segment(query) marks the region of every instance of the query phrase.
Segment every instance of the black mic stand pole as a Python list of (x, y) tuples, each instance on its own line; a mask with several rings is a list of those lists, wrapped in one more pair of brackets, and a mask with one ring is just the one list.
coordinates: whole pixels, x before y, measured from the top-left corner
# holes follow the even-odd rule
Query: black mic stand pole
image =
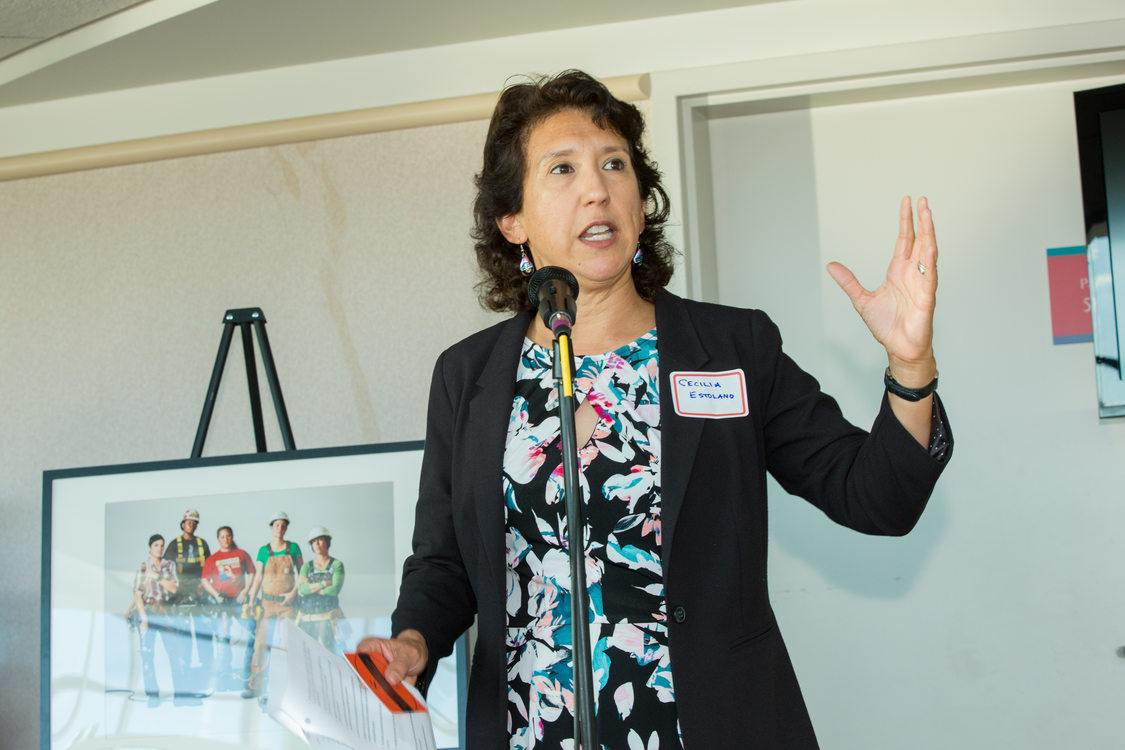
[(568, 546), (571, 576), (572, 660), (575, 693), (574, 736), (581, 750), (598, 750), (594, 705), (592, 663), (589, 629), (589, 595), (586, 582), (585, 565), (584, 515), (582, 511), (582, 494), (578, 479), (578, 458), (576, 440), (575, 412), (576, 406), (573, 390), (574, 366), (569, 325), (562, 324), (554, 327), (553, 357), (554, 361), (554, 374), (559, 392), (560, 427), (565, 498), (567, 511)]
[(574, 362), (571, 345), (571, 331), (576, 315), (575, 300), (579, 291), (577, 280), (564, 268), (547, 266), (537, 270), (528, 281), (528, 297), (553, 337), (553, 369), (559, 406), (561, 449), (567, 517), (567, 546), (571, 577), (571, 633), (574, 706), (574, 734), (575, 750), (599, 750), (595, 719), (591, 648), (589, 630), (589, 597), (585, 574), (584, 516), (579, 481), (575, 417), (576, 407), (573, 388)]

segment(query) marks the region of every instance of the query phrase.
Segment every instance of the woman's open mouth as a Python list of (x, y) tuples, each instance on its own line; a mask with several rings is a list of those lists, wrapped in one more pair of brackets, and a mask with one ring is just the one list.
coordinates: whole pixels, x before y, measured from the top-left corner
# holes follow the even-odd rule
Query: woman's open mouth
[(616, 232), (610, 224), (593, 224), (586, 229), (580, 236), (580, 240), (591, 242), (601, 242), (611, 240)]

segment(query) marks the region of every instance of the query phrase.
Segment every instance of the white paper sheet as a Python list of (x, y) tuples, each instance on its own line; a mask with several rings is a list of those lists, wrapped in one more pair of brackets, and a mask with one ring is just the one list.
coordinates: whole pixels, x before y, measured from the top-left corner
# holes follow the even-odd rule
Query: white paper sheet
[[(289, 620), (282, 620), (283, 650), (276, 650), (271, 657), (267, 710), (269, 715), (287, 729), (319, 750), (436, 750), (434, 736), (428, 711), (392, 713), (361, 680), (348, 661), (330, 652)], [(407, 684), (407, 689), (424, 704), (423, 697)]]

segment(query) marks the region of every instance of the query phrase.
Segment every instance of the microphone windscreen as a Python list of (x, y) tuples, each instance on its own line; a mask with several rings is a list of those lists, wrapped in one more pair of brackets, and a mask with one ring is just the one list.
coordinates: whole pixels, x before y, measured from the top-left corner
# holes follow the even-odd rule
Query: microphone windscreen
[(530, 302), (537, 309), (540, 305), (539, 294), (544, 284), (550, 281), (561, 281), (565, 283), (570, 291), (572, 299), (576, 299), (578, 295), (578, 283), (573, 274), (564, 268), (552, 266), (546, 266), (537, 270), (529, 279), (528, 292)]

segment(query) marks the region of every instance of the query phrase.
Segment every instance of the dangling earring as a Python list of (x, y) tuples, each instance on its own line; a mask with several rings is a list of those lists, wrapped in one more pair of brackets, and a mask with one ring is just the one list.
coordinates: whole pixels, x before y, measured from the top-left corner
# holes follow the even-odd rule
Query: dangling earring
[(634, 255), (632, 259), (633, 266), (639, 266), (642, 264), (644, 256), (642, 248), (640, 242), (638, 241), (637, 247)]
[(535, 268), (534, 264), (530, 256), (529, 251), (526, 245), (521, 245), (521, 259), (519, 265), (519, 269), (522, 275), (529, 276), (534, 272)]

